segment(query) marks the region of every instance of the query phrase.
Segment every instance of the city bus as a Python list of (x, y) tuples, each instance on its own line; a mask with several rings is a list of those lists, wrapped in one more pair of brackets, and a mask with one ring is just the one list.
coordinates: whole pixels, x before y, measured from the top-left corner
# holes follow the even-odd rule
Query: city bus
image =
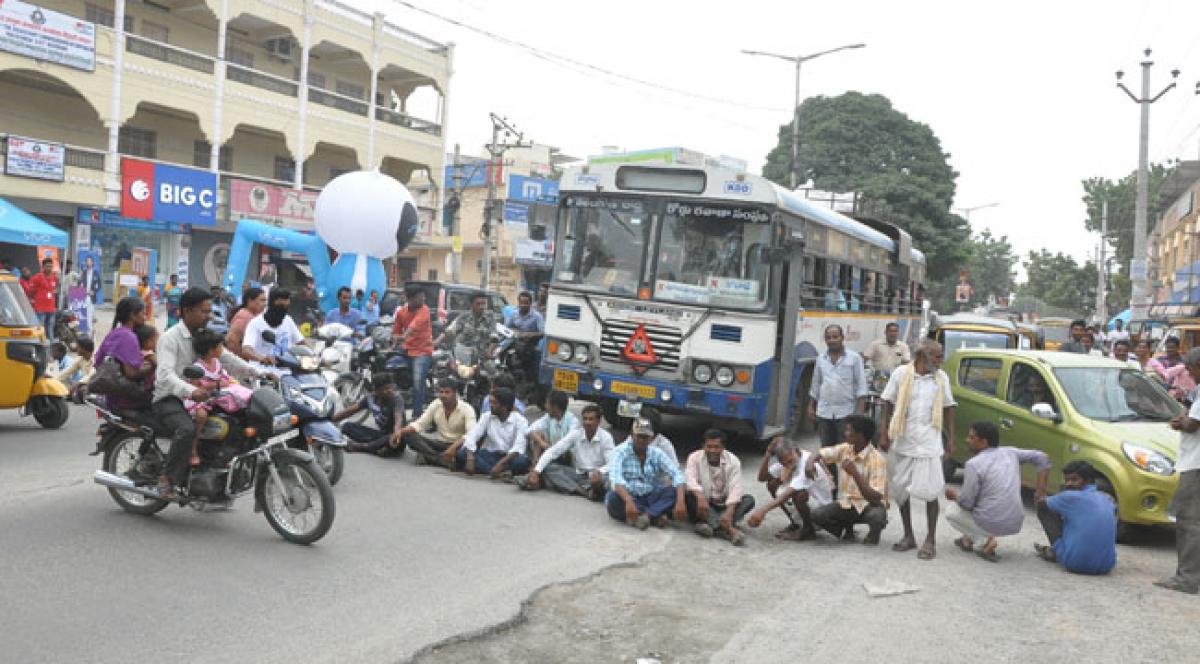
[(861, 351), (874, 339), (882, 338), (887, 322), (898, 322), (902, 337), (912, 345), (919, 339), (923, 311), (925, 260), (903, 230), (876, 220), (855, 220), (759, 177), (713, 164), (615, 162), (572, 166), (561, 179), (552, 279), (546, 311), (546, 347), (538, 381), (600, 405), (610, 423), (639, 414), (644, 408), (699, 417), (714, 426), (751, 434), (763, 441), (786, 431), (804, 417), (814, 361), (824, 348), (823, 333), (828, 324), (841, 324), (848, 347)]

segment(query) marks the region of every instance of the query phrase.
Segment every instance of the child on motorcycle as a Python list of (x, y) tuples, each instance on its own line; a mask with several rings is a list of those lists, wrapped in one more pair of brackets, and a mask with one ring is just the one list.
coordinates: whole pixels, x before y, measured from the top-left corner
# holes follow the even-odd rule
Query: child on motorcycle
[(224, 335), (210, 330), (202, 330), (193, 337), (193, 346), (198, 360), (192, 365), (204, 371), (204, 377), (192, 382), (197, 388), (211, 391), (220, 390), (220, 395), (205, 402), (195, 402), (190, 399), (183, 400), (186, 410), (192, 415), (197, 434), (193, 441), (190, 464), (194, 466), (199, 464), (198, 445), (199, 437), (211, 410), (215, 406), (227, 413), (234, 413), (246, 407), (252, 394), (251, 390), (237, 383), (223, 367), (219, 359), (224, 350)]

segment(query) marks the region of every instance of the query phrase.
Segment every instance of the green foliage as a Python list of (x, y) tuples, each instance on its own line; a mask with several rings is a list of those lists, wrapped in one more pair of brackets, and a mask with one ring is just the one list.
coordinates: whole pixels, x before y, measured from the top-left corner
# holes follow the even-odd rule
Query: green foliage
[[(1127, 275), (1133, 252), (1133, 234), (1135, 215), (1136, 189), (1136, 170), (1117, 181), (1096, 177), (1082, 181), (1084, 192), (1083, 201), (1087, 209), (1086, 230), (1099, 233), (1102, 229), (1102, 201), (1108, 200), (1108, 230), (1122, 274)], [(1149, 207), (1146, 233), (1151, 233), (1155, 224), (1155, 203), (1161, 185), (1171, 171), (1166, 165), (1156, 164), (1150, 166), (1149, 197)]]
[[(1098, 275), (1095, 263), (1090, 261), (1080, 266), (1071, 256), (1060, 253), (1052, 253), (1044, 249), (1036, 252), (1030, 251), (1024, 263), (1027, 279), (1018, 289), (1018, 297), (1022, 302), (1036, 301), (1056, 310), (1076, 313), (1081, 316), (1089, 314), (1094, 310)], [(1045, 308), (1034, 308), (1028, 309), (1048, 316)], [(1021, 310), (1027, 310), (1023, 304)]]
[[(926, 253), (929, 276), (927, 290), (932, 296), (953, 287), (959, 269), (969, 258), (970, 228), (964, 219), (950, 213), (957, 173), (952, 169), (936, 135), (928, 125), (913, 120), (893, 107), (883, 95), (849, 92), (837, 97), (815, 97), (804, 100), (800, 108), (800, 139), (797, 182), (812, 182), (817, 189), (860, 194), (857, 212), (885, 219), (911, 233), (915, 246)], [(764, 176), (786, 187), (789, 182), (791, 123), (780, 126), (778, 145), (768, 153)]]
[(976, 301), (981, 303), (987, 301), (989, 297), (1006, 298), (1015, 291), (1015, 276), (1014, 267), (1018, 260), (1006, 236), (993, 237), (987, 229), (972, 238), (970, 243), (971, 255), (967, 263), (970, 273)]

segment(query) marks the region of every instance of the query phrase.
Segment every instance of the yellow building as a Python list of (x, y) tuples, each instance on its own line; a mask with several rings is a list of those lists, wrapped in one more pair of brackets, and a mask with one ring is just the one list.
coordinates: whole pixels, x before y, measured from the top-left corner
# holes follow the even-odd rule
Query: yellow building
[[(219, 270), (234, 221), (246, 212), (247, 201), (230, 201), (235, 182), (243, 194), (282, 196), (290, 201), (286, 211), (273, 204), (259, 216), (293, 228), (311, 228), (311, 212), (305, 213), (305, 191), (313, 192), (344, 171), (375, 167), (411, 186), (429, 220), (402, 271), (422, 277), (442, 268), (445, 252), (420, 248), (439, 244), (433, 210), (440, 206), (440, 175), (444, 168), (447, 92), (454, 50), (384, 19), (331, 0), (44, 0), (33, 6), (7, 0), (0, 13), (35, 32), (72, 20), (81, 35), (71, 47), (40, 55), (0, 40), (0, 147), (25, 138), (63, 145), (66, 153), (56, 177), (46, 179), (10, 174), (0, 175), (0, 196), (56, 226), (73, 232), (73, 247), (102, 250), (105, 271), (124, 245), (157, 250), (160, 276), (191, 266), (190, 283), (205, 286)], [(121, 158), (130, 157), (217, 173), (219, 192), (215, 226), (175, 229), (157, 220), (141, 224), (121, 223)]]
[(1149, 259), (1155, 278), (1155, 303), (1200, 303), (1200, 240), (1200, 211), (1196, 208), (1200, 197), (1200, 161), (1185, 161), (1180, 163), (1160, 188), (1157, 204), (1158, 209), (1163, 210), (1156, 222), (1149, 244)]

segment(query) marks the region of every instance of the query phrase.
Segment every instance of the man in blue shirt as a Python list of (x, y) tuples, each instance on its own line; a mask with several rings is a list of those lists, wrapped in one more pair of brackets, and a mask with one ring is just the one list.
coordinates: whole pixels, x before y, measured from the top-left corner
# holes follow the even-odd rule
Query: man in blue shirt
[(505, 325), (514, 332), (517, 356), (524, 373), (524, 381), (532, 382), (536, 380), (538, 363), (540, 359), (540, 346), (544, 333), (544, 320), (541, 314), (532, 307), (534, 297), (528, 292), (521, 292), (518, 297), (518, 309), (506, 320)]
[[(673, 510), (674, 520), (686, 523), (687, 515), (685, 496), (686, 480), (678, 465), (659, 449), (649, 446), (656, 435), (649, 420), (643, 418), (635, 421), (631, 439), (615, 448), (610, 463), (610, 478), (611, 488), (606, 497), (606, 510), (612, 518), (643, 530), (652, 523), (657, 527), (666, 527), (668, 512)], [(665, 487), (660, 480), (670, 478), (671, 485)]]
[(1106, 574), (1115, 566), (1117, 558), (1115, 545), (1116, 527), (1116, 503), (1108, 494), (1099, 492), (1093, 482), (1097, 475), (1096, 470), (1087, 461), (1075, 460), (1063, 466), (1063, 484), (1060, 493), (1038, 501), (1037, 515), (1050, 541), (1050, 546), (1035, 544), (1035, 550), (1044, 561), (1061, 563), (1068, 571), (1083, 574)]
[(359, 323), (362, 318), (362, 313), (357, 309), (351, 307), (351, 290), (347, 287), (340, 287), (337, 294), (338, 307), (330, 310), (326, 315), (325, 320), (326, 324), (338, 323), (344, 325), (357, 332)]

